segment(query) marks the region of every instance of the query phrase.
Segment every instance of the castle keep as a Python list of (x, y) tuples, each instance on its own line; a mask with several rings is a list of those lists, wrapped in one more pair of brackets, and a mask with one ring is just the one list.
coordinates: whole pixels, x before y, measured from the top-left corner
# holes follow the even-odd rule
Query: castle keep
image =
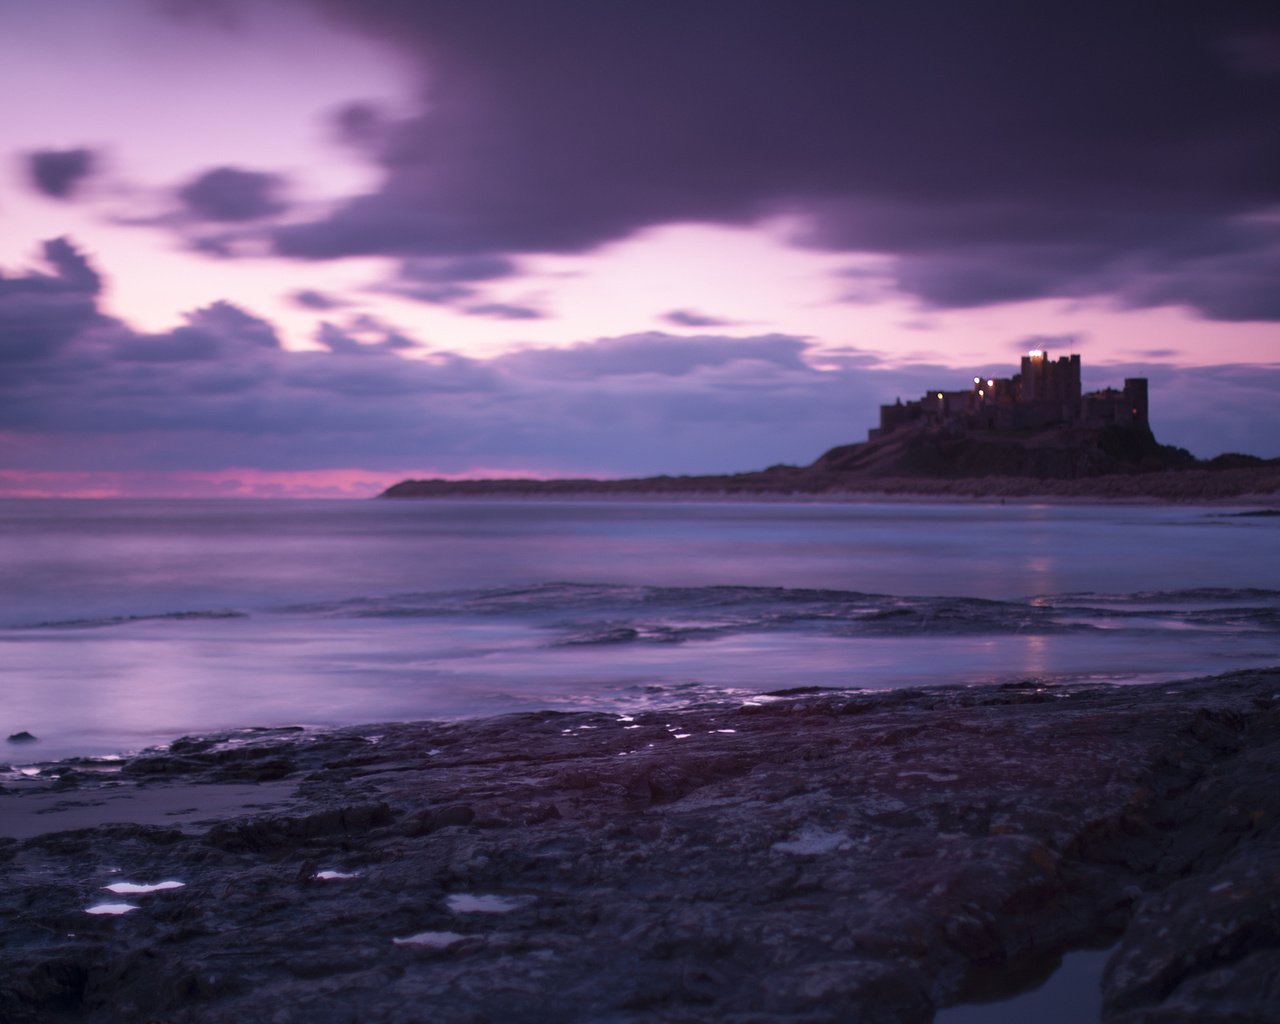
[(870, 441), (908, 424), (921, 423), (1000, 431), (1030, 429), (1058, 425), (1081, 425), (1091, 427), (1117, 425), (1149, 429), (1147, 378), (1126, 378), (1122, 391), (1112, 388), (1081, 394), (1080, 355), (1074, 354), (1051, 360), (1047, 351), (1035, 350), (1022, 357), (1020, 372), (1009, 378), (973, 378), (972, 388), (955, 391), (930, 391), (918, 400), (880, 406), (880, 426), (868, 432)]

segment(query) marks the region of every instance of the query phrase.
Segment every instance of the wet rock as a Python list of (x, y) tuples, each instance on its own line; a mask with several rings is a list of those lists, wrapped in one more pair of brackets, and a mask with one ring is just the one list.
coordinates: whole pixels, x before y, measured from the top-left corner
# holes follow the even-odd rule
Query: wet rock
[(35, 742), (38, 738), (24, 730), (19, 732), (12, 734), (7, 737), (7, 742), (16, 744), (21, 743)]
[[(1264, 1020), (1275, 1003), (1280, 741), (1280, 671), (1155, 687), (938, 689), (865, 695), (826, 690), (791, 694), (757, 707), (708, 706), (618, 720), (614, 716), (542, 713), (463, 723), (388, 724), (316, 736), (272, 731), (187, 738), (129, 761), (114, 782), (79, 771), (74, 801), (130, 794), (139, 802), (177, 787), (199, 807), (204, 783), (296, 778), (286, 807), (175, 827), (125, 822), (0, 843), (7, 884), (0, 888), (0, 1018), (7, 1022), (164, 1020), (170, 1024), (220, 1024), (250, 1020), (331, 1024), (359, 1020), (458, 1022), (753, 1022), (928, 1022), (938, 1006), (1013, 989), (1068, 949), (1119, 941), (1106, 982), (1108, 1022)], [(181, 879), (184, 889), (136, 896), (137, 911), (112, 919), (83, 913), (108, 882), (121, 879)], [(24, 796), (0, 793), (0, 815), (22, 811)], [(503, 913), (466, 913), (475, 905), (502, 906)]]
[[(1163, 825), (1174, 830), (1160, 865), (1174, 880), (1167, 886), (1139, 897), (1133, 918), (1110, 962), (1104, 984), (1105, 1019), (1116, 1024), (1180, 1024), (1193, 1021), (1264, 1021), (1274, 1019), (1280, 1003), (1280, 793), (1273, 782), (1280, 760), (1280, 718), (1269, 704), (1261, 703), (1253, 716), (1198, 715), (1191, 728), (1211, 750), (1239, 752), (1206, 764), (1178, 813), (1165, 812)], [(1232, 742), (1225, 742), (1220, 726), (1227, 726)]]
[(456, 804), (442, 808), (433, 814), (433, 827), (440, 828), (455, 825), (467, 825), (476, 817), (473, 809), (466, 805)]
[(216, 825), (205, 835), (205, 842), (227, 850), (263, 850), (281, 847), (296, 847), (312, 840), (337, 834), (348, 835), (391, 824), (394, 819), (390, 808), (385, 802), (334, 807), (301, 816), (265, 816)]

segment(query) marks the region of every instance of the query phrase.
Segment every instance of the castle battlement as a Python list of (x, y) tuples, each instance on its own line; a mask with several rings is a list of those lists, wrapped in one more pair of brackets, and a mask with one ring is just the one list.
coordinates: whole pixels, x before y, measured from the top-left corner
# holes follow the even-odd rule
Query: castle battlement
[(1096, 427), (1116, 425), (1149, 429), (1148, 408), (1148, 383), (1146, 378), (1125, 378), (1123, 389), (1107, 388), (1082, 395), (1080, 355), (1073, 354), (1052, 360), (1046, 350), (1033, 350), (1022, 358), (1020, 372), (1009, 378), (974, 377), (971, 389), (928, 392), (918, 400), (880, 406), (880, 426), (868, 432), (871, 441), (911, 423), (952, 424), (970, 429), (1023, 430), (1059, 425), (1080, 425)]

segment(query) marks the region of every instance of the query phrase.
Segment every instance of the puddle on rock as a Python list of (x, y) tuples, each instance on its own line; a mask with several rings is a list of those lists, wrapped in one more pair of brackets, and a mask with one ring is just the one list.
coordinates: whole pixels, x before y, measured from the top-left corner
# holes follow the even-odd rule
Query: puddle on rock
[(402, 938), (393, 938), (394, 945), (406, 945), (421, 946), (429, 948), (444, 949), (468, 938), (469, 937), (455, 932), (441, 931), (425, 931)]
[(358, 872), (345, 872), (336, 870), (326, 869), (317, 872), (313, 877), (318, 880), (345, 880), (357, 878)]
[(139, 909), (137, 905), (125, 903), (100, 903), (86, 908), (85, 912), (92, 915), (111, 915), (116, 916), (123, 915), (135, 910)]
[(850, 848), (853, 843), (847, 833), (829, 831), (813, 826), (805, 826), (798, 831), (791, 840), (772, 843), (772, 850), (799, 856), (819, 855)]
[(452, 913), (463, 914), (470, 913), (503, 914), (516, 910), (524, 904), (525, 900), (505, 897), (497, 895), (487, 895), (464, 893), (455, 893), (446, 897), (446, 905)]
[(137, 895), (170, 890), (185, 887), (185, 883), (174, 880), (167, 880), (152, 884), (145, 884), (122, 881), (113, 883), (102, 888), (118, 895)]
[(1079, 1024), (1083, 1022), (1100, 1020), (1102, 1009), (1101, 981), (1105, 966), (1112, 952), (1114, 947), (1102, 950), (1081, 950), (1065, 954), (1058, 968), (1038, 987), (1003, 1000), (993, 1002), (961, 1004), (938, 1011), (933, 1024), (1025, 1024), (1028, 1020), (1040, 1024)]

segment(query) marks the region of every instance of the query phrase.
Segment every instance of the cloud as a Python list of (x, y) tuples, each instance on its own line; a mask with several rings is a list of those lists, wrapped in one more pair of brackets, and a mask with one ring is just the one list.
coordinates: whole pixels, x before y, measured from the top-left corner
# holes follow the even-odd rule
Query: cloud
[(476, 297), (478, 291), (470, 286), (451, 283), (436, 284), (395, 281), (381, 286), (377, 290), (416, 301), (434, 305), (457, 306)]
[(1239, 73), (1248, 76), (1280, 76), (1280, 31), (1264, 32), (1243, 32), (1226, 36), (1219, 40), (1220, 51), (1230, 66)]
[(34, 271), (19, 277), (0, 276), (0, 364), (25, 363), (50, 359), (89, 327), (106, 321), (97, 310), (96, 298), (101, 289), (101, 280), (80, 252), (65, 238), (44, 242), (43, 256), (54, 272), (50, 274)]
[(420, 348), (417, 343), (405, 335), (383, 324), (375, 318), (367, 316), (359, 316), (351, 319), (343, 328), (328, 322), (321, 323), (315, 339), (331, 352), (352, 354), (385, 351), (406, 351)]
[(699, 327), (731, 326), (732, 321), (690, 310), (678, 309), (662, 314), (661, 319), (676, 326), (701, 328)]
[(477, 285), (514, 276), (519, 272), (516, 262), (508, 257), (495, 254), (477, 254), (459, 258), (415, 258), (402, 261), (393, 277), (378, 287), (379, 291), (430, 304), (451, 306), (466, 314), (512, 320), (542, 318), (546, 314), (531, 305), (486, 301)]
[(608, 377), (655, 374), (666, 377), (686, 376), (697, 370), (743, 362), (768, 364), (771, 368), (809, 372), (803, 355), (809, 344), (803, 339), (779, 334), (742, 338), (707, 336), (684, 337), (650, 332), (585, 342), (566, 347), (529, 347), (499, 357), (495, 360), (498, 365), (523, 375), (561, 379), (598, 379)]
[(221, 223), (235, 223), (259, 220), (284, 212), (289, 206), (279, 196), (285, 181), (278, 175), (229, 167), (219, 167), (204, 172), (178, 190), (178, 196), (190, 214), (202, 220)]
[[(860, 440), (876, 420), (876, 405), (942, 387), (963, 387), (969, 371), (934, 364), (891, 369), (873, 352), (851, 348), (817, 353), (805, 338), (786, 334), (678, 336), (654, 331), (586, 340), (565, 347), (533, 346), (483, 359), (430, 348), (395, 327), (365, 315), (329, 320), (318, 329), (319, 350), (286, 349), (274, 325), (237, 305), (220, 301), (193, 311), (171, 330), (147, 333), (102, 314), (97, 305), (102, 283), (98, 273), (71, 243), (57, 239), (45, 245), (46, 269), (0, 278), (0, 435), (11, 472), (86, 474), (332, 470), (355, 466), (402, 475), (407, 465), (421, 473), (512, 472), (613, 475), (736, 471), (782, 462), (807, 463), (832, 445)], [(1153, 422), (1159, 437), (1207, 456), (1225, 448), (1275, 456), (1280, 414), (1271, 398), (1280, 386), (1280, 366), (1178, 367), (1133, 365), (1090, 367), (1091, 377), (1110, 383), (1135, 374), (1151, 377)]]
[(166, 16), (179, 21), (186, 21), (208, 25), (226, 32), (237, 32), (243, 30), (245, 23), (245, 12), (240, 0), (152, 0)]
[(508, 257), (491, 253), (470, 256), (458, 259), (416, 259), (403, 261), (399, 269), (399, 277), (403, 280), (438, 284), (449, 283), (488, 281), (513, 276), (518, 270), (516, 263)]
[(266, 352), (282, 352), (281, 343), (272, 325), (225, 301), (220, 301), (185, 315), (186, 324), (162, 334), (138, 335), (125, 331), (116, 336), (113, 357), (117, 362), (175, 363), (237, 359), (252, 359)]
[(67, 150), (46, 149), (33, 152), (28, 155), (28, 168), (32, 183), (37, 190), (49, 197), (61, 199), (71, 198), (84, 180), (92, 174), (96, 163), (94, 154), (90, 149), (81, 147)]
[(1162, 259), (1144, 266), (1141, 272), (1118, 284), (1116, 290), (1131, 305), (1140, 306), (1181, 303), (1191, 306), (1210, 318), (1229, 321), (1280, 321), (1280, 237), (1273, 237), (1267, 228), (1257, 227), (1250, 230), (1230, 232), (1225, 239), (1219, 234), (1176, 259)]
[[(393, 46), (423, 71), (423, 113), (393, 123), (358, 107), (347, 112), (348, 135), (362, 139), (383, 172), (382, 184), (322, 218), (273, 230), (278, 252), (302, 260), (364, 254), (448, 258), (481, 253), (582, 253), (658, 223), (746, 223), (781, 212), (811, 223), (796, 243), (884, 255), (893, 286), (931, 306), (955, 308), (1050, 296), (1111, 295), (1131, 303), (1186, 303), (1210, 317), (1275, 319), (1264, 275), (1248, 272), (1260, 244), (1238, 233), (1226, 239), (1212, 280), (1200, 278), (1188, 249), (1234, 221), (1280, 205), (1280, 107), (1272, 72), (1280, 13), (1253, 5), (1180, 3), (1162, 6), (1157, 26), (1145, 8), (1096, 0), (1044, 8), (986, 0), (955, 6), (917, 0), (886, 6), (819, 0), (802, 5), (711, 0), (617, 5), (499, 0), (476, 4), (382, 0), (312, 0), (330, 15)], [(1273, 245), (1280, 229), (1273, 223), (1260, 230)]]
[(357, 149), (376, 153), (388, 142), (394, 124), (378, 104), (366, 101), (352, 101), (339, 108), (332, 114), (331, 121), (336, 138), (342, 143)]
[(343, 308), (347, 303), (329, 294), (312, 289), (303, 289), (293, 292), (290, 297), (294, 304), (302, 308), (318, 311), (328, 311)]
[[(43, 251), (46, 261), (55, 269), (56, 277), (45, 285), (53, 290), (94, 295), (101, 291), (102, 281), (87, 259), (66, 237), (49, 240), (43, 244)], [(38, 278), (32, 278), (28, 281), (34, 284)]]
[(496, 302), (483, 302), (475, 304), (464, 306), (463, 311), (470, 315), (506, 320), (522, 320), (543, 319), (547, 314), (532, 306), (519, 304)]

